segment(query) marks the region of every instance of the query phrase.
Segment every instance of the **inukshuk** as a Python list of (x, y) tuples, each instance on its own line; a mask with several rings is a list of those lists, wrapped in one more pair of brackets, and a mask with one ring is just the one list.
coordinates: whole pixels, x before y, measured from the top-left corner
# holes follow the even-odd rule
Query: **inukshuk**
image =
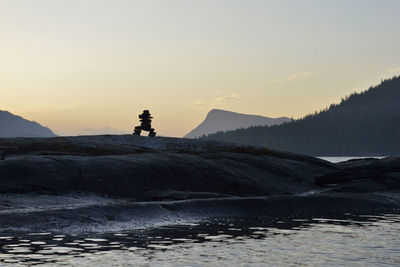
[(136, 126), (134, 129), (134, 135), (140, 135), (142, 130), (145, 131), (149, 131), (149, 137), (155, 137), (156, 133), (152, 127), (151, 129), (151, 124), (152, 118), (150, 113), (149, 110), (144, 110), (142, 114), (139, 115), (139, 117), (141, 124), (140, 126)]

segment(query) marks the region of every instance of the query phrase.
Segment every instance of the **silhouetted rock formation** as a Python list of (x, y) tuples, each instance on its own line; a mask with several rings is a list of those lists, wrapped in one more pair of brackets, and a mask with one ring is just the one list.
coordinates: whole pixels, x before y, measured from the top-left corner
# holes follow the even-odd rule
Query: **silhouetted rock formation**
[(263, 148), (249, 147), (220, 142), (173, 138), (158, 138), (150, 139), (128, 135), (120, 136), (93, 136), (46, 138), (22, 138), (0, 139), (0, 147), (7, 148), (11, 157), (0, 163), (0, 192), (5, 193), (17, 192), (24, 193), (39, 191), (62, 192), (84, 191), (137, 199), (142, 200), (161, 197), (181, 198), (185, 196), (216, 196), (215, 194), (231, 196), (253, 196), (302, 192), (315, 189), (319, 186), (348, 183), (360, 180), (376, 184), (371, 190), (400, 190), (400, 158), (391, 158), (379, 160), (366, 159), (334, 164), (319, 159), (297, 154), (274, 151)]
[(335, 164), (309, 156), (215, 141), (159, 137), (149, 138), (132, 135), (94, 136), (43, 138), (0, 138), (0, 147), (5, 148), (10, 156), (0, 162), (0, 229), (50, 230), (59, 231), (89, 231), (119, 228), (142, 227), (162, 222), (169, 223), (232, 216), (269, 216), (273, 218), (297, 215), (306, 216), (350, 212), (354, 214), (385, 211), (396, 212), (400, 207), (400, 158), (390, 158), (379, 160), (364, 159)]
[(207, 136), (207, 140), (217, 140), (269, 147), (269, 148), (317, 156), (351, 156), (398, 155), (400, 151), (400, 76), (383, 81), (379, 85), (361, 93), (356, 93), (344, 98), (340, 104), (333, 104), (328, 108), (322, 111), (291, 122), (276, 126), (255, 127), (222, 133), (218, 133)]
[(0, 111), (0, 137), (52, 137), (57, 136), (48, 128), (44, 127), (37, 123), (32, 121), (29, 121), (19, 116), (14, 115), (7, 111)]
[(400, 157), (391, 157), (379, 160), (377, 159), (352, 160), (343, 163), (335, 164), (340, 168), (322, 175), (315, 178), (315, 184), (319, 186), (327, 186), (329, 191), (340, 192), (354, 192), (358, 193), (379, 192), (400, 192)]
[(238, 129), (243, 128), (247, 128), (253, 126), (278, 125), (287, 122), (291, 121), (288, 117), (272, 118), (255, 115), (244, 114), (228, 111), (216, 109), (212, 109), (207, 115), (204, 121), (186, 135), (183, 137), (188, 138), (197, 138), (206, 135), (222, 131), (226, 131)]
[(153, 118), (150, 113), (149, 110), (144, 110), (142, 114), (139, 115), (139, 117), (141, 124), (140, 126), (136, 126), (134, 129), (134, 135), (140, 135), (142, 130), (145, 131), (149, 131), (149, 137), (155, 137), (156, 133), (152, 127), (151, 129), (151, 119)]
[[(314, 188), (312, 176), (325, 173), (335, 166), (327, 162), (301, 155), (288, 154), (254, 148), (238, 147), (223, 143), (216, 144), (188, 139), (166, 138), (158, 138), (149, 143), (144, 137), (128, 136), (102, 137), (109, 142), (96, 138), (82, 137), (55, 138), (55, 143), (45, 139), (33, 139), (31, 144), (27, 143), (27, 139), (0, 139), (0, 145), (14, 146), (18, 156), (0, 163), (0, 193), (26, 193), (38, 191), (45, 191), (63, 193), (73, 192), (77, 190), (142, 200), (157, 199), (156, 192), (160, 192), (161, 196), (173, 191), (180, 191), (189, 196), (196, 196), (193, 192), (205, 194), (204, 192), (237, 196), (255, 196), (282, 193), (295, 193)], [(91, 148), (97, 148), (97, 152)]]

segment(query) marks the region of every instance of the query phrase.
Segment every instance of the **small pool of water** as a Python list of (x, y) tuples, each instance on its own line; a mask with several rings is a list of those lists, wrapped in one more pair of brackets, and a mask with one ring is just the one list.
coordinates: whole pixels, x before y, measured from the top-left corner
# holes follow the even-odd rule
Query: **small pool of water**
[(332, 218), (292, 218), (284, 220), (262, 218), (240, 218), (186, 225), (163, 227), (116, 233), (73, 235), (54, 233), (0, 233), (0, 266), (29, 266), (38, 264), (48, 266), (60, 265), (71, 266), (239, 266), (288, 266), (292, 265), (311, 266), (400, 266), (400, 215), (394, 214), (359, 216), (346, 214)]

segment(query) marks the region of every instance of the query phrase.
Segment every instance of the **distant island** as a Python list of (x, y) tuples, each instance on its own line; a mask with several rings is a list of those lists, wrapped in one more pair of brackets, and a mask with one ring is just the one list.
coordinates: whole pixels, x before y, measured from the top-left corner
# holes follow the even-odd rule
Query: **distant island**
[(278, 125), (287, 122), (291, 121), (291, 119), (286, 117), (275, 118), (271, 118), (263, 116), (256, 115), (244, 114), (223, 110), (217, 109), (212, 109), (207, 115), (204, 121), (191, 131), (183, 137), (186, 138), (196, 138), (221, 131), (225, 131), (234, 130), (242, 128), (247, 128), (253, 126), (265, 126)]
[(378, 85), (360, 93), (354, 93), (346, 97), (338, 104), (333, 104), (321, 111), (306, 116), (300, 119), (274, 126), (258, 126), (226, 132), (219, 132), (202, 138), (209, 140), (217, 140), (233, 142), (250, 145), (264, 146), (269, 148), (317, 156), (377, 156), (398, 155), (400, 151), (400, 75), (390, 79), (384, 80)]
[(48, 128), (43, 126), (36, 122), (27, 120), (19, 116), (13, 114), (7, 111), (0, 110), (0, 137), (55, 137), (56, 135)]

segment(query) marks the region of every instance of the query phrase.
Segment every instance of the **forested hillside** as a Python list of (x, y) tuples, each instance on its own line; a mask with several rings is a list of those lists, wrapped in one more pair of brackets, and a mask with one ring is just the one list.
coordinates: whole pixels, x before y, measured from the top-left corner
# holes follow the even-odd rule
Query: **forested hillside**
[(254, 127), (226, 132), (221, 132), (203, 137), (212, 140), (221, 140), (246, 144), (263, 146), (274, 149), (296, 152), (317, 156), (343, 156), (386, 155), (400, 155), (400, 75), (391, 79), (385, 80), (378, 85), (360, 93), (354, 93), (343, 99), (340, 104), (332, 104), (329, 108), (297, 120), (277, 126)]

